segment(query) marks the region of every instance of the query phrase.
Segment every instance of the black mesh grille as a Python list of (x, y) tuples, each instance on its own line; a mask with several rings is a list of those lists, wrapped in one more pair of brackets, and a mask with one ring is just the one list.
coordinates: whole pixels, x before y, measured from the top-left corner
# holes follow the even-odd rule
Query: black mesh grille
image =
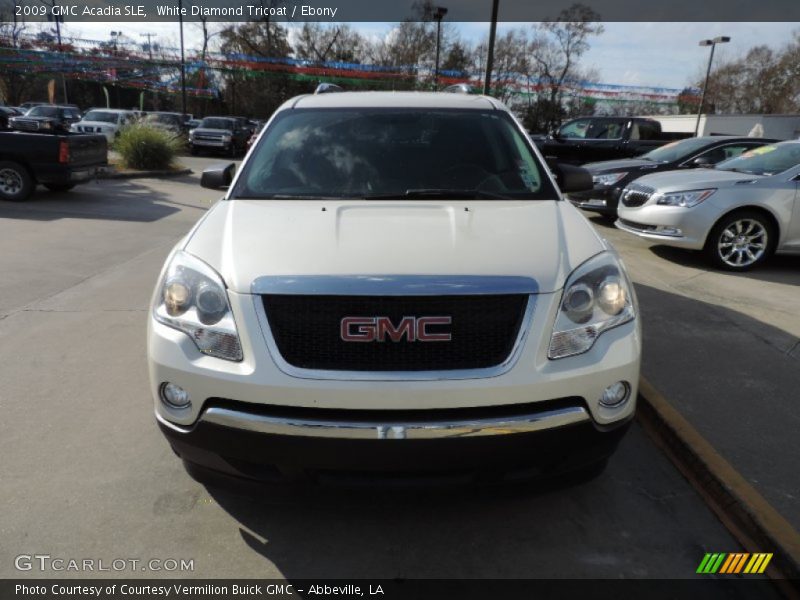
[[(422, 371), (484, 368), (498, 365), (508, 358), (514, 346), (524, 314), (528, 296), (520, 294), (508, 295), (438, 296), (401, 296), (397, 297), (264, 295), (263, 300), (272, 333), (283, 359), (295, 367), (311, 369), (365, 371)], [(430, 333), (451, 332), (451, 341), (409, 342), (405, 338), (398, 342), (344, 342), (340, 336), (340, 324), (343, 317), (389, 317), (396, 327), (405, 316), (449, 316), (453, 320), (449, 326), (435, 325), (429, 328)]]
[(642, 185), (634, 184), (622, 191), (621, 199), (624, 206), (631, 207), (636, 207), (641, 206), (649, 200), (654, 191), (653, 189)]

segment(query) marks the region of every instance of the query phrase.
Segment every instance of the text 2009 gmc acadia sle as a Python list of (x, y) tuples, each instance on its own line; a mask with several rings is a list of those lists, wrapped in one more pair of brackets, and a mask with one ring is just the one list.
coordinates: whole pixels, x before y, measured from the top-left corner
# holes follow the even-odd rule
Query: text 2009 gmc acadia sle
[[(203, 173), (203, 186), (228, 190), (169, 255), (156, 287), (148, 327), (149, 370), (157, 420), (164, 434), (192, 474), (262, 480), (410, 477), (488, 480), (574, 470), (596, 472), (615, 449), (634, 413), (642, 343), (635, 297), (619, 257), (569, 202), (563, 200), (549, 169), (511, 112), (493, 98), (455, 93), (338, 92), (303, 96), (288, 101), (275, 113), (234, 178), (232, 164)], [(563, 191), (591, 186), (590, 177), (575, 167), (559, 176)]]

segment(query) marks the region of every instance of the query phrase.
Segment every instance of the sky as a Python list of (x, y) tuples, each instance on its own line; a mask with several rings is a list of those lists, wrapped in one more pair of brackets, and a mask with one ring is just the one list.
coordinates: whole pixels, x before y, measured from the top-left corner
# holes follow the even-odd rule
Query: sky
[[(791, 41), (794, 32), (800, 32), (800, 23), (645, 23), (604, 23), (605, 33), (591, 40), (590, 50), (582, 57), (581, 64), (584, 68), (593, 68), (599, 75), (599, 82), (609, 84), (677, 88), (682, 88), (704, 75), (710, 49), (698, 46), (699, 40), (724, 35), (731, 36), (731, 42), (717, 47), (715, 61), (739, 57), (752, 47), (763, 43), (777, 49)], [(66, 34), (95, 39), (109, 39), (109, 32), (119, 27), (130, 40), (145, 42), (142, 33), (156, 33), (154, 41), (169, 46), (178, 44), (178, 28), (176, 23), (163, 22), (118, 24), (105, 22), (83, 22), (71, 24), (65, 24)], [(489, 23), (455, 23), (455, 27), (462, 38), (475, 41), (488, 36)], [(349, 24), (365, 35), (375, 37), (385, 36), (394, 24), (365, 22)], [(184, 33), (187, 47), (200, 44), (202, 39), (198, 23), (186, 23)], [(498, 28), (499, 35), (509, 29), (532, 26), (524, 23), (499, 23)]]

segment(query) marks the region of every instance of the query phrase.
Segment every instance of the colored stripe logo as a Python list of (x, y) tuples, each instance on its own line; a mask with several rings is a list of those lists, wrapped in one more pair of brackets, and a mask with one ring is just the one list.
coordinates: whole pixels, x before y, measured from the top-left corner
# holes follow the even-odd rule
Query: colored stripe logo
[(706, 553), (696, 571), (699, 574), (763, 574), (772, 558), (774, 553)]

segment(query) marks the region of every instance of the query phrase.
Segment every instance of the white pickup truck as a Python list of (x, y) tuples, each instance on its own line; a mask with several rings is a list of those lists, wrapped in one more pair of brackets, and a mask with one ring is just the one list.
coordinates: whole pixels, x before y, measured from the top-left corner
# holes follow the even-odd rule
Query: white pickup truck
[(202, 185), (227, 191), (170, 254), (156, 285), (148, 327), (148, 361), (157, 422), (191, 474), (201, 479), (337, 481), (341, 478), (490, 481), (573, 470), (600, 472), (634, 415), (642, 345), (634, 292), (616, 252), (559, 192), (590, 188), (591, 176), (577, 167), (557, 171), (556, 180), (515, 117), (494, 98), (454, 93), (338, 92), (302, 96), (286, 102), (273, 116), (234, 177), (232, 163), (204, 171)]

